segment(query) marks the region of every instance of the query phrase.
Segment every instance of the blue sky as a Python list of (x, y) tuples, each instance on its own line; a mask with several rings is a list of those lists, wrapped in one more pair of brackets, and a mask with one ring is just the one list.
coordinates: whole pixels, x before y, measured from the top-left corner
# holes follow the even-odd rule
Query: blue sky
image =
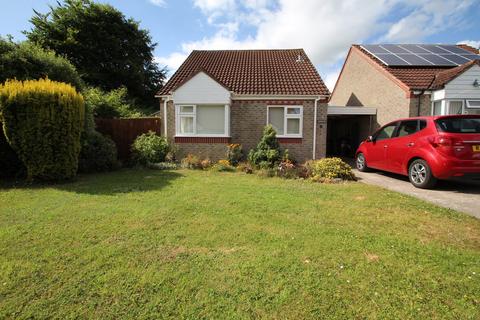
[[(453, 43), (466, 42), (478, 48), (480, 44), (480, 0), (289, 0), (101, 0), (116, 7), (126, 15), (140, 21), (141, 27), (150, 30), (153, 40), (158, 43), (155, 53), (157, 61), (173, 72), (193, 49), (303, 48), (304, 48), (328, 86), (333, 87), (348, 49), (352, 43)], [(35, 10), (46, 13), (49, 5), (57, 2), (49, 0), (3, 0), (0, 16), (0, 35), (12, 34), (17, 41), (25, 38), (21, 32), (30, 28), (29, 19)]]

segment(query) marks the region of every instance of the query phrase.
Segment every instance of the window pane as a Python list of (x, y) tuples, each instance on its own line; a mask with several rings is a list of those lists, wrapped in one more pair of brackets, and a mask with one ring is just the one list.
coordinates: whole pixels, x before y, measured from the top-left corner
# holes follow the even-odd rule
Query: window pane
[(434, 101), (433, 114), (434, 115), (441, 115), (441, 101), (436, 101), (435, 103)]
[(391, 138), (394, 131), (396, 127), (396, 125), (390, 125), (380, 130), (374, 139), (378, 141)]
[(287, 119), (287, 134), (300, 134), (300, 119), (297, 119), (293, 118), (291, 119)]
[(461, 101), (450, 101), (449, 104), (449, 114), (453, 115), (462, 114), (462, 108), (463, 102)]
[(410, 121), (402, 121), (399, 127), (398, 133), (397, 136), (400, 137), (407, 136), (415, 133), (416, 131), (417, 133), (417, 120), (412, 120)]
[(282, 107), (270, 107), (269, 110), (269, 114), (268, 119), (269, 117), (269, 122), (277, 132), (277, 135), (284, 135), (284, 108)]
[(469, 100), (468, 103), (468, 107), (471, 108), (480, 108), (480, 100)]
[(459, 118), (448, 118), (440, 119), (436, 121), (437, 128), (439, 131), (451, 133), (473, 133), (477, 134), (480, 133), (480, 118)]
[(181, 106), (180, 108), (180, 112), (183, 113), (193, 113), (193, 106)]
[(288, 108), (287, 110), (287, 114), (293, 114), (300, 115), (300, 108)]
[(196, 111), (197, 121), (196, 119), (197, 134), (225, 134), (225, 105), (203, 105), (201, 106), (197, 106)]
[(181, 116), (180, 119), (180, 133), (185, 134), (186, 134), (188, 133), (193, 134), (193, 117), (187, 116)]

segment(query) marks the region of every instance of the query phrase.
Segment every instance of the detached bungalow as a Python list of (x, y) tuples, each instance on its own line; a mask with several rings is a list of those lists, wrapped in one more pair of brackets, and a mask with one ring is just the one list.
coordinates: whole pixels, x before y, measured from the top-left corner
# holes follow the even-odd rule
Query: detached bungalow
[(351, 47), (329, 102), (329, 150), (334, 150), (340, 137), (349, 137), (353, 149), (376, 128), (396, 119), (417, 116), (453, 114), (480, 114), (480, 60), (479, 50), (465, 45), (401, 44), (381, 44), (377, 45), (355, 45)]
[(157, 95), (160, 100), (160, 109), (163, 122), (163, 134), (178, 147), (180, 158), (190, 153), (214, 160), (225, 158), (227, 143), (241, 143), (245, 152), (256, 146), (261, 137), (264, 126), (270, 123), (276, 129), (279, 142), (284, 149), (288, 149), (293, 158), (300, 162), (310, 159), (324, 157), (326, 153), (326, 141), (327, 103), (330, 93), (302, 48), (287, 50), (243, 50), (193, 51)]

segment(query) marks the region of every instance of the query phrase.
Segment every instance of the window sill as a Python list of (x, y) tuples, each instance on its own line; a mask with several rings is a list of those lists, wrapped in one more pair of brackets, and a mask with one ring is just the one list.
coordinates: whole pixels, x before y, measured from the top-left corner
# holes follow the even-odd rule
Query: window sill
[(205, 144), (223, 143), (225, 144), (230, 143), (231, 138), (228, 136), (175, 136), (175, 143), (207, 143)]
[(301, 137), (285, 137), (279, 136), (281, 137), (277, 137), (277, 141), (281, 144), (301, 144), (303, 140), (303, 138)]

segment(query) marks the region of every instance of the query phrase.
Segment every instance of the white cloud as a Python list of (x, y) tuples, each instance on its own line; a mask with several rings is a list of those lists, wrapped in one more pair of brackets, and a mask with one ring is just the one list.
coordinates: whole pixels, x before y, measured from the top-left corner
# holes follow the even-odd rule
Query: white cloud
[(166, 7), (166, 0), (149, 0), (149, 2), (157, 6), (162, 7)]
[(327, 86), (330, 91), (331, 92), (332, 92), (335, 86), (337, 80), (341, 70), (340, 68), (338, 69), (336, 69), (331, 72), (328, 73), (322, 77), (326, 86)]
[[(359, 0), (302, 0), (243, 0), (239, 1), (227, 0), (193, 0), (195, 5), (205, 16), (209, 24), (217, 28), (217, 32), (212, 36), (190, 42), (183, 43), (179, 52), (175, 52), (166, 57), (160, 57), (157, 61), (166, 63), (173, 72), (191, 51), (195, 49), (296, 48), (304, 48), (314, 64), (328, 66), (328, 70), (343, 60), (351, 44), (373, 40), (417, 42), (432, 34), (455, 26), (464, 12), (471, 6), (473, 0), (373, 0), (369, 1)], [(332, 72), (324, 76), (330, 88), (333, 88), (336, 73)], [(253, 26), (256, 33), (246, 36), (240, 32), (244, 26)], [(397, 21), (387, 21), (393, 12), (405, 12)]]
[(477, 40), (463, 40), (461, 41), (460, 41), (456, 44), (466, 44), (470, 46), (478, 49), (479, 47), (480, 49), (480, 40), (476, 41)]
[(393, 42), (420, 42), (426, 37), (448, 29), (453, 27), (462, 25), (463, 16), (466, 10), (472, 6), (474, 0), (439, 0), (435, 1), (427, 0), (416, 0), (413, 11), (392, 25), (382, 40)]

